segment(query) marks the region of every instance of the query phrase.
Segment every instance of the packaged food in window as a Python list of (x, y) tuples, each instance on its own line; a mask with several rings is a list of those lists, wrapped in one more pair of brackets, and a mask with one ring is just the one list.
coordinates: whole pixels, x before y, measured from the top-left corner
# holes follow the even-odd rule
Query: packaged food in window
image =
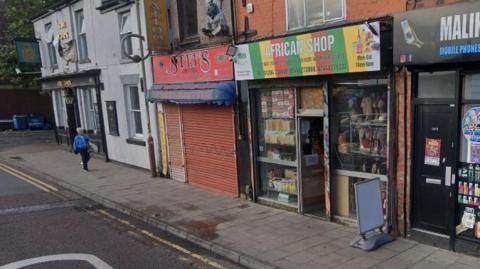
[(296, 180), (297, 176), (296, 170), (292, 169), (285, 169), (284, 171), (284, 175), (286, 179)]

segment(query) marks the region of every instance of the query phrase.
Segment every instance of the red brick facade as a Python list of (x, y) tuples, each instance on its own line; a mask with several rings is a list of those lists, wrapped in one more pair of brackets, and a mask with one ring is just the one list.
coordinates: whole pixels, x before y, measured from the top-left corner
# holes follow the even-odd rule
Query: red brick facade
[[(254, 40), (271, 37), (283, 34), (287, 32), (286, 24), (286, 0), (247, 0), (246, 4), (253, 3), (253, 13), (247, 13), (246, 7), (244, 7), (241, 0), (235, 0), (236, 16), (237, 40), (241, 42), (246, 40), (241, 34), (245, 31), (245, 17), (248, 17), (249, 25), (249, 30), (256, 30), (257, 34), (247, 40)], [(407, 5), (405, 1), (393, 0), (347, 0), (346, 15), (348, 21), (353, 21), (383, 16), (394, 13), (405, 11)]]

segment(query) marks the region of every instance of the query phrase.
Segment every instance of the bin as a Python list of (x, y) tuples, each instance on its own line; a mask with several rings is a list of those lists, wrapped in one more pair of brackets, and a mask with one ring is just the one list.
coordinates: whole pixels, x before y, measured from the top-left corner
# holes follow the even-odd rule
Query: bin
[(28, 117), (28, 128), (32, 130), (37, 129), (44, 129), (45, 124), (45, 120), (43, 116), (36, 115), (32, 115)]
[(12, 117), (14, 128), (14, 129), (19, 130), (23, 130), (27, 129), (28, 125), (28, 119), (27, 115), (15, 115)]

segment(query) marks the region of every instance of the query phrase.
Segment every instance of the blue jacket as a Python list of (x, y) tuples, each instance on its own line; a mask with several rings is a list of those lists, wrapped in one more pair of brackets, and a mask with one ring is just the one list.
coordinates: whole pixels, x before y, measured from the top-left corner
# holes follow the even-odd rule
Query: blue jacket
[(76, 135), (74, 139), (73, 146), (73, 150), (76, 152), (81, 150), (88, 149), (89, 142), (90, 138), (89, 139), (88, 135)]

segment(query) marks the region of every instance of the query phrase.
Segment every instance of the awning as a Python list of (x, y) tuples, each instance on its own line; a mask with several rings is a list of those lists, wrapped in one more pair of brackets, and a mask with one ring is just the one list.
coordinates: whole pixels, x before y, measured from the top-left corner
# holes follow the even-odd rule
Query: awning
[(173, 84), (154, 84), (150, 90), (148, 91), (147, 98), (150, 102), (166, 102), (178, 104), (205, 104), (224, 105), (228, 106), (234, 104), (236, 97), (236, 85), (234, 81), (225, 81), (223, 82), (195, 83)]

